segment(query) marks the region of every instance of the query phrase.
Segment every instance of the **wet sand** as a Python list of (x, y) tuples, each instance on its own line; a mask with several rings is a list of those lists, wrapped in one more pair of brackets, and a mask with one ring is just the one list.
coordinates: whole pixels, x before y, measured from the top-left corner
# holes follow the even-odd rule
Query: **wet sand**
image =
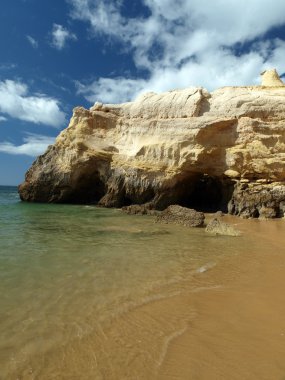
[(258, 253), (254, 252), (248, 246), (248, 252), (236, 258), (235, 262), (230, 258), (224, 262), (224, 266), (216, 267), (207, 273), (209, 281), (214, 278), (219, 278), (222, 286), (215, 290), (205, 290), (191, 299), (199, 317), (194, 319), (181, 335), (176, 338), (169, 344), (167, 352), (158, 372), (158, 379), (206, 379), (244, 379), (254, 380), (285, 379), (285, 239), (285, 220), (258, 221), (252, 220), (243, 221), (228, 217), (231, 222), (235, 222), (243, 232), (252, 234), (253, 238), (263, 240), (265, 248)]
[[(111, 326), (104, 331), (105, 339), (101, 343), (101, 354), (97, 352), (95, 366), (99, 370), (97, 378), (108, 379), (145, 379), (238, 380), (254, 380), (285, 379), (285, 237), (285, 221), (247, 221), (225, 216), (225, 220), (235, 224), (245, 234), (252, 234), (252, 239), (261, 239), (264, 243), (264, 249), (259, 252), (251, 252), (251, 247), (240, 255), (225, 259), (222, 265), (210, 267), (201, 277), (198, 272), (189, 283), (185, 282), (176, 288), (177, 294), (171, 295), (171, 286), (169, 286), (169, 296), (162, 299), (154, 299), (139, 306), (113, 321)], [(103, 369), (101, 363), (105, 363)]]

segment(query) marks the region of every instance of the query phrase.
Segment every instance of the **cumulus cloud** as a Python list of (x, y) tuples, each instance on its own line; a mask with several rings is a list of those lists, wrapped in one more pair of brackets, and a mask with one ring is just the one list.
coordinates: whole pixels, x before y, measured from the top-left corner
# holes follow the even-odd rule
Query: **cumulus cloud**
[(65, 113), (60, 110), (59, 101), (56, 99), (48, 97), (44, 95), (38, 95), (30, 96), (29, 94), (28, 87), (22, 82), (10, 80), (0, 81), (0, 112), (14, 118), (38, 124), (43, 124), (58, 127), (62, 126), (65, 122)]
[(8, 119), (2, 116), (0, 116), (0, 122), (6, 121)]
[(28, 134), (28, 136), (23, 139), (23, 144), (19, 145), (18, 146), (9, 142), (0, 142), (0, 152), (9, 154), (18, 155), (26, 155), (30, 156), (35, 157), (44, 153), (48, 146), (54, 143), (55, 138), (36, 134)]
[(114, 2), (110, 0), (69, 0), (72, 6), (72, 17), (87, 22), (91, 28), (93, 37), (106, 36), (122, 44), (128, 53), (132, 55), (135, 66), (147, 72), (147, 77), (126, 78), (99, 78), (91, 84), (79, 86), (79, 90), (88, 100), (115, 101), (124, 101), (129, 100), (142, 91), (164, 91), (172, 88), (202, 85), (210, 90), (225, 85), (242, 85), (258, 83), (259, 72), (267, 68), (276, 67), (281, 74), (284, 70), (285, 52), (285, 41), (281, 39), (265, 37), (271, 29), (284, 24), (285, 2), (281, 0), (263, 0), (261, 4), (260, 0), (217, 0), (210, 2), (206, 0), (177, 0), (174, 5), (173, 0), (142, 0), (142, 4), (149, 10), (147, 14), (135, 17), (128, 18), (123, 15), (121, 2)]
[(75, 34), (69, 31), (61, 25), (57, 24), (53, 24), (52, 33), (52, 43), (51, 41), (52, 46), (59, 50), (62, 50), (65, 46), (67, 41), (70, 40), (77, 40), (77, 38)]
[(77, 89), (79, 94), (85, 95), (86, 99), (91, 102), (94, 102), (98, 100), (101, 100), (108, 103), (109, 102), (122, 103), (127, 99), (131, 99), (134, 95), (138, 95), (144, 88), (146, 84), (144, 80), (135, 79), (128, 79), (121, 77), (113, 79), (109, 78), (101, 78), (87, 86), (77, 82)]
[(32, 37), (33, 36), (27, 35), (26, 37), (29, 42), (33, 48), (38, 48), (38, 44), (37, 40)]

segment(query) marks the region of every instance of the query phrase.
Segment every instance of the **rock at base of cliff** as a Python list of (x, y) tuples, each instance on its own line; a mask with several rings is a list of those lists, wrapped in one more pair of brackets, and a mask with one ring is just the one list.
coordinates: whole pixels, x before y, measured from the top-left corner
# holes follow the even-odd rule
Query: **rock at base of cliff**
[(284, 217), (285, 206), (284, 208), (285, 200), (285, 186), (284, 182), (276, 182), (266, 183), (255, 181), (247, 183), (238, 183), (235, 188), (228, 206), (229, 213), (240, 216), (243, 218), (254, 218), (259, 217), (262, 219), (270, 219), (278, 217)]
[(224, 222), (223, 222), (217, 218), (213, 218), (208, 224), (206, 228), (206, 232), (216, 235), (233, 236), (239, 236), (241, 235), (240, 231), (237, 230), (232, 226)]
[(259, 215), (260, 219), (271, 219), (276, 217), (276, 210), (274, 208), (270, 207), (268, 207), (262, 206), (259, 210)]
[(122, 211), (130, 215), (150, 215), (155, 216), (160, 214), (160, 211), (159, 211), (152, 209), (150, 204), (143, 204), (141, 205), (137, 204), (133, 204), (135, 205), (126, 206), (122, 207)]
[(168, 207), (157, 216), (156, 221), (164, 223), (171, 223), (183, 225), (187, 227), (199, 227), (203, 226), (205, 217), (203, 213), (198, 211), (177, 205), (172, 205)]

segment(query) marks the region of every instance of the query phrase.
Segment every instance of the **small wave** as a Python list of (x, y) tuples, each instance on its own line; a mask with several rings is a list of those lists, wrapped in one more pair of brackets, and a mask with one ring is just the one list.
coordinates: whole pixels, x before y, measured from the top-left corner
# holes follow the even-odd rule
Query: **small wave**
[(209, 263), (208, 263), (200, 267), (196, 270), (196, 273), (203, 273), (216, 266), (216, 263), (215, 262), (211, 262)]
[(139, 235), (148, 237), (148, 236), (165, 235), (169, 235), (170, 233), (169, 231), (161, 230), (155, 230), (153, 231), (142, 231), (138, 232)]
[(105, 227), (104, 229), (100, 229), (95, 232), (101, 234), (118, 233), (123, 233), (140, 234), (142, 231), (139, 229), (134, 228), (136, 227), (123, 227), (113, 226), (115, 227), (109, 226), (111, 227)]
[(213, 290), (215, 290), (223, 288), (223, 286), (221, 285), (213, 285), (211, 286), (205, 286), (199, 287), (195, 289), (191, 290), (191, 293), (196, 293), (204, 291)]
[(126, 233), (133, 234), (139, 237), (150, 237), (158, 235), (166, 235), (171, 234), (167, 231), (161, 230), (147, 231), (134, 227), (124, 227), (114, 226), (110, 226), (108, 227), (102, 228), (96, 231), (96, 232), (100, 234), (117, 233)]
[(178, 330), (177, 330), (173, 333), (167, 337), (164, 343), (160, 357), (158, 361), (158, 367), (160, 367), (163, 363), (168, 351), (168, 349), (172, 341), (176, 339), (185, 333), (187, 329), (187, 326), (186, 326), (182, 328)]

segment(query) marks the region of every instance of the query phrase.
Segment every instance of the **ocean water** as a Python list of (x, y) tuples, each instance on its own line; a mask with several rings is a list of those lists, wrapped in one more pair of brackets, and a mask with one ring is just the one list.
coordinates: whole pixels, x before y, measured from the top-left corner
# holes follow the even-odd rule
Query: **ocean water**
[(170, 301), (181, 294), (190, 295), (208, 289), (218, 289), (221, 285), (219, 278), (204, 279), (205, 273), (222, 264), (230, 257), (237, 258), (256, 244), (246, 236), (238, 238), (210, 236), (202, 229), (188, 229), (184, 227), (156, 224), (152, 216), (127, 216), (119, 210), (80, 205), (31, 204), (21, 202), (15, 187), (0, 187), (0, 379), (133, 379), (154, 378), (155, 371), (160, 366), (170, 341), (181, 334), (197, 313), (194, 305), (183, 302), (182, 309), (175, 312)]

